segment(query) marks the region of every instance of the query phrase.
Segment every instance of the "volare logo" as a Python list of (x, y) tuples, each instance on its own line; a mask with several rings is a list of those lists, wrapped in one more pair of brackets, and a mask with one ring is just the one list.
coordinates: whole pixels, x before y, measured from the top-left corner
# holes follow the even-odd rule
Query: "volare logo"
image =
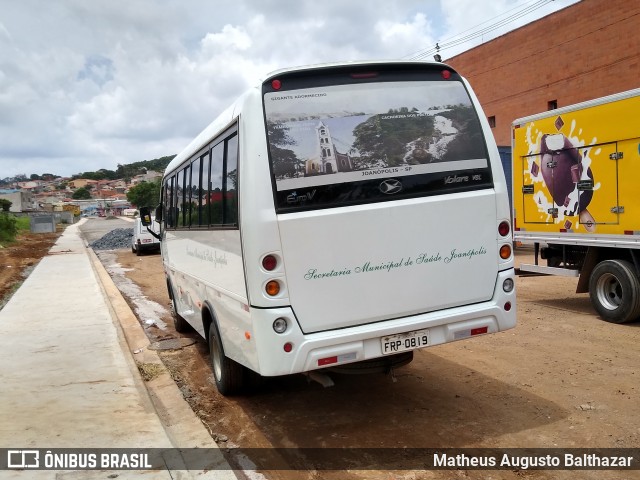
[(394, 194), (400, 192), (402, 189), (402, 184), (399, 180), (393, 179), (387, 179), (380, 183), (379, 190), (384, 194)]

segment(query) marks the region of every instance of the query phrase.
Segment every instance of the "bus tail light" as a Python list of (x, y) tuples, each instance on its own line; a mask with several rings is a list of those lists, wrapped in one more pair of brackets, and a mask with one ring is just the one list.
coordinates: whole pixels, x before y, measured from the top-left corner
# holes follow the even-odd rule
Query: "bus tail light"
[(510, 258), (512, 249), (511, 250), (511, 245), (507, 244), (503, 244), (500, 248), (499, 254), (501, 259), (506, 260)]
[(285, 319), (281, 317), (276, 319), (273, 323), (273, 329), (276, 333), (281, 334), (285, 332), (287, 328), (288, 325), (286, 319)]
[(498, 228), (498, 232), (502, 237), (506, 237), (510, 232), (510, 226), (508, 221), (503, 221), (499, 224)]
[(277, 266), (277, 259), (274, 255), (270, 255), (270, 254), (265, 256), (262, 260), (262, 264), (263, 268), (267, 271), (274, 271)]
[(280, 80), (276, 79), (274, 79), (273, 81), (272, 79), (271, 85), (274, 90), (280, 90), (280, 89), (282, 85)]
[(277, 296), (280, 291), (280, 286), (279, 282), (275, 280), (272, 280), (266, 283), (265, 289), (266, 293), (270, 296)]

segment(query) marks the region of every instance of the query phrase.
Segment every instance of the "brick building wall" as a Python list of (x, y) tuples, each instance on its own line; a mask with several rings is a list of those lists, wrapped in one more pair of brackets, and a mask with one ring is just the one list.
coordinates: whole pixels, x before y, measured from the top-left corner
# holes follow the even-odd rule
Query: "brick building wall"
[(560, 107), (640, 87), (640, 0), (582, 0), (582, 1), (463, 53), (445, 61), (469, 80), (487, 116), (495, 118), (494, 136), (498, 145), (511, 146), (510, 125), (515, 119), (551, 109), (550, 101)]

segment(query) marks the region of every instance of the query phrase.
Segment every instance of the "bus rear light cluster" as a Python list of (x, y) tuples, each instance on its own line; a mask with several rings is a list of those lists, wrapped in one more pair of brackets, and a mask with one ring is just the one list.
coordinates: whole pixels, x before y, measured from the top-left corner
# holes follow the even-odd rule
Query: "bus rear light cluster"
[(511, 256), (512, 249), (510, 244), (505, 244), (500, 247), (499, 253), (501, 259), (506, 260), (510, 258)]
[(287, 329), (288, 325), (286, 319), (285, 319), (281, 317), (276, 319), (273, 323), (273, 329), (276, 333), (280, 334), (284, 333)]
[(270, 296), (277, 296), (280, 292), (281, 286), (280, 288), (280, 283), (276, 280), (271, 280), (265, 284), (265, 292)]
[(503, 290), (505, 293), (509, 293), (514, 290), (515, 283), (514, 285), (514, 280), (511, 278), (506, 278), (503, 282)]
[(508, 221), (503, 221), (499, 224), (498, 229), (498, 231), (500, 235), (500, 236), (505, 237), (510, 234), (510, 226)]
[(271, 271), (275, 270), (278, 264), (277, 258), (273, 255), (270, 254), (265, 256), (262, 260), (262, 264), (263, 268), (267, 271)]

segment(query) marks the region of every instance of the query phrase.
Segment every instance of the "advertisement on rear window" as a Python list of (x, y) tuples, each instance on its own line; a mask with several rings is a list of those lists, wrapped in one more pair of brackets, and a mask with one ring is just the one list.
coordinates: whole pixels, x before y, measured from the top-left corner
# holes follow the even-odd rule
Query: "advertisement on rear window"
[(454, 176), (457, 172), (486, 168), (488, 164), (483, 136), (476, 112), (463, 85), (458, 82), (392, 82), (334, 86), (265, 94), (265, 106), (269, 145), (276, 189), (280, 191), (382, 178), (449, 172)]

